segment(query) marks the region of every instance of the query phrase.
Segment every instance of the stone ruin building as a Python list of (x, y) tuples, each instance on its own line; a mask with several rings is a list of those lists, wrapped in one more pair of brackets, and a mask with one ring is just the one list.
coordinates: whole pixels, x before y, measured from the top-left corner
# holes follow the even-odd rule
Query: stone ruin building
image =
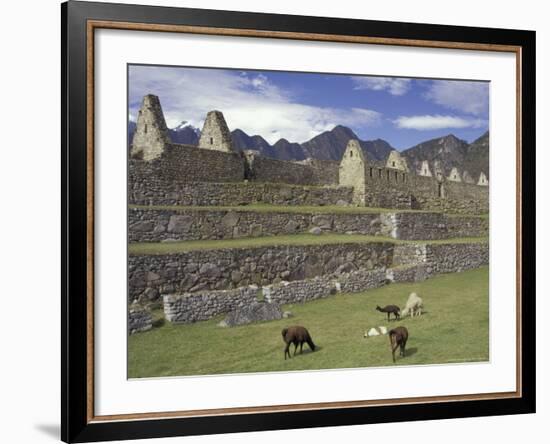
[(389, 155), (386, 162), (386, 167), (389, 168), (397, 169), (403, 171), (409, 171), (406, 160), (402, 157), (398, 151), (394, 150), (392, 150), (389, 154)]
[(353, 203), (363, 206), (365, 205), (365, 193), (366, 179), (365, 175), (366, 171), (366, 163), (364, 154), (362, 148), (357, 140), (350, 140), (340, 162), (339, 171), (339, 183), (340, 185), (352, 187), (354, 191), (353, 198)]
[(429, 163), (427, 160), (423, 160), (425, 161), (422, 161), (420, 167), (417, 171), (417, 174), (421, 176), (432, 177), (432, 173), (430, 168)]
[[(440, 242), (455, 237), (472, 238), (488, 236), (488, 219), (477, 216), (489, 211), (487, 176), (483, 172), (476, 183), (468, 183), (456, 168), (447, 176), (439, 164), (423, 161), (419, 170), (409, 167), (398, 152), (392, 152), (384, 165), (370, 163), (358, 140), (350, 140), (340, 161), (310, 159), (306, 162), (285, 161), (261, 156), (257, 151), (235, 152), (230, 131), (222, 113), (216, 110), (207, 114), (198, 146), (171, 143), (158, 96), (148, 95), (143, 98), (128, 161), (128, 222), (129, 254), (128, 262), (129, 302), (141, 307), (153, 302), (162, 302), (166, 318), (169, 322), (197, 322), (262, 301), (280, 304), (301, 303), (340, 291), (358, 292), (396, 282), (418, 281), (442, 273), (461, 271), (488, 263), (488, 242)], [(385, 238), (375, 242), (281, 246), (234, 248), (216, 248), (215, 240), (285, 236), (310, 233), (360, 234)], [(188, 240), (212, 240), (212, 246), (204, 250), (159, 254), (131, 252), (133, 242), (171, 242)], [(151, 329), (150, 316), (133, 305), (129, 312), (129, 333)], [(332, 206), (349, 206), (350, 212), (326, 211)], [(253, 204), (269, 205), (271, 211), (258, 211)], [(386, 239), (415, 240), (414, 244), (390, 242)], [(353, 207), (371, 207), (372, 211), (354, 212)], [(325, 208), (323, 212), (310, 211), (314, 207)], [(285, 206), (294, 206), (292, 213), (284, 210)]]
[(140, 158), (147, 161), (153, 160), (161, 156), (170, 140), (168, 130), (158, 96), (149, 94), (144, 97), (137, 118), (136, 129), (132, 144), (131, 156), (135, 158)]
[(484, 172), (481, 172), (477, 183), (480, 186), (488, 186), (489, 184), (487, 177)]
[(233, 145), (231, 135), (223, 114), (219, 111), (208, 111), (201, 133), (201, 136), (199, 142), (199, 148), (215, 150), (226, 152), (233, 152)]
[[(328, 186), (353, 189), (351, 202), (356, 205), (406, 209), (465, 211), (464, 205), (473, 206), (472, 211), (488, 211), (487, 177), (482, 172), (476, 185), (465, 170), (461, 173), (456, 166), (446, 176), (438, 161), (434, 161), (432, 170), (427, 160), (422, 161), (419, 170), (410, 171), (405, 159), (395, 150), (390, 152), (384, 167), (370, 164), (358, 141), (350, 140), (340, 162), (312, 159), (305, 161), (286, 161), (264, 157), (254, 150), (237, 153), (233, 147), (231, 134), (222, 112), (213, 110), (207, 114), (201, 134), (198, 146), (175, 144), (170, 141), (159, 98), (153, 95), (146, 95), (138, 115), (137, 126), (131, 149), (131, 158), (148, 162), (156, 160), (155, 164), (135, 164), (134, 172), (141, 171), (153, 176), (159, 176), (159, 180), (172, 181), (165, 186), (172, 187), (179, 182), (241, 182), (245, 180), (254, 182), (312, 186)], [(157, 175), (150, 169), (157, 168)]]
[(457, 168), (455, 167), (453, 167), (450, 172), (448, 178), (449, 181), (458, 182), (462, 182), (461, 176)]

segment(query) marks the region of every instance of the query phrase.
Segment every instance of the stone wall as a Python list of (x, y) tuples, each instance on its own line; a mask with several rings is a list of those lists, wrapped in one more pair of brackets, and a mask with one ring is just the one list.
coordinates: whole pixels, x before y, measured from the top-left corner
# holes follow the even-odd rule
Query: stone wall
[(426, 277), (442, 273), (452, 273), (459, 272), (480, 267), (489, 263), (489, 244), (485, 242), (478, 243), (458, 243), (436, 244), (416, 244), (396, 245), (393, 251), (393, 265), (396, 269), (395, 273), (398, 274), (405, 271), (398, 268), (400, 267), (425, 266)]
[(386, 269), (386, 279), (390, 282), (394, 283), (403, 282), (416, 282), (424, 280), (428, 278), (425, 265), (405, 265), (403, 266), (394, 267)]
[(352, 293), (380, 287), (384, 285), (386, 277), (385, 268), (380, 268), (372, 270), (358, 270), (347, 273), (343, 273), (335, 275), (319, 276), (309, 279), (291, 282), (284, 282), (268, 286), (262, 288), (263, 295), (266, 301), (279, 304), (298, 303), (303, 303), (312, 300), (326, 297), (341, 292)]
[(461, 237), (478, 237), (487, 236), (489, 231), (489, 219), (473, 216), (451, 216), (441, 213), (417, 212), (392, 213), (391, 223), (393, 228), (392, 237), (397, 239), (412, 240), (434, 240), (447, 239)]
[(252, 304), (261, 298), (270, 303), (280, 304), (303, 303), (341, 292), (358, 292), (385, 285), (386, 273), (384, 268), (367, 271), (361, 270), (339, 275), (319, 276), (309, 279), (291, 282), (283, 282), (274, 285), (266, 286), (260, 289), (254, 285), (231, 290), (207, 290), (194, 293), (170, 294), (162, 296), (165, 315), (167, 320), (174, 323), (189, 323), (206, 320)]
[(149, 176), (145, 167), (142, 174), (138, 174), (138, 180), (134, 180), (134, 174), (129, 179), (129, 203), (140, 205), (158, 205), (231, 206), (252, 204), (295, 205), (317, 206), (322, 205), (334, 205), (340, 203), (351, 203), (353, 191), (351, 187), (319, 187), (295, 186), (282, 184), (254, 183), (218, 183), (200, 182), (188, 183), (162, 182), (156, 179), (159, 175)]
[(390, 236), (397, 239), (410, 240), (433, 240), (457, 237), (479, 237), (488, 235), (488, 219), (472, 216), (449, 216), (439, 213), (343, 213), (339, 214), (247, 211), (245, 206), (242, 210), (184, 209), (174, 210), (158, 209), (130, 208), (128, 214), (129, 242), (156, 242), (168, 240), (208, 240), (295, 234), (305, 232), (314, 227), (319, 227), (325, 232)]
[(489, 264), (489, 243), (474, 243), (468, 244), (456, 243), (454, 244), (429, 244), (426, 248), (426, 253), (427, 271), (429, 275), (460, 272)]
[(150, 313), (144, 310), (130, 307), (128, 314), (128, 333), (133, 334), (150, 330), (152, 327), (152, 317)]
[(301, 162), (307, 165), (311, 168), (313, 179), (315, 183), (324, 184), (330, 184), (337, 185), (339, 182), (339, 161), (323, 160), (309, 158)]
[(334, 161), (311, 160), (299, 162), (288, 161), (269, 158), (257, 155), (248, 154), (246, 157), (247, 163), (247, 171), (248, 179), (258, 182), (277, 183), (308, 185), (338, 185), (338, 173), (339, 163)]
[(150, 161), (130, 159), (128, 165), (128, 179), (130, 196), (136, 190), (162, 189), (166, 193), (176, 184), (196, 181), (207, 182), (241, 182), (244, 177), (244, 162), (242, 156), (238, 153), (201, 149), (190, 145), (168, 144), (163, 154), (158, 158)]
[(247, 306), (257, 301), (258, 291), (258, 286), (249, 286), (232, 290), (210, 291), (203, 291), (195, 293), (173, 294), (163, 295), (163, 302), (164, 311), (167, 321), (175, 323), (189, 323), (211, 319), (216, 316), (222, 314)]
[(326, 232), (344, 233), (349, 232), (371, 235), (384, 235), (389, 236), (388, 227), (382, 223), (381, 214), (374, 213), (358, 214), (325, 214), (270, 212), (238, 210), (160, 210), (137, 208), (129, 208), (129, 242), (156, 242), (168, 240), (186, 240), (225, 239), (294, 234), (303, 233), (314, 227), (319, 227)]
[(128, 259), (129, 269), (129, 301), (154, 300), (161, 294), (230, 289), (251, 285), (267, 285), (283, 281), (296, 281), (335, 273), (339, 274), (361, 269), (369, 270), (391, 266), (394, 244), (385, 242), (377, 242), (366, 244), (352, 244), (288, 246), (190, 251), (176, 254), (158, 255), (130, 255)]
[[(292, 275), (284, 271), (280, 273), (281, 258), (268, 257), (270, 252), (265, 251), (259, 259), (279, 264), (272, 276), (284, 276), (288, 280), (269, 284), (260, 288), (256, 285), (250, 285), (243, 280), (238, 288), (221, 290), (206, 286), (182, 293), (175, 283), (183, 277), (170, 271), (180, 262), (180, 255), (172, 255), (173, 262), (163, 262), (162, 270), (146, 272), (145, 280), (150, 284), (156, 284), (162, 280), (161, 292), (165, 293), (163, 300), (165, 314), (168, 321), (186, 323), (205, 320), (254, 303), (261, 299), (267, 302), (279, 304), (302, 303), (335, 294), (339, 292), (354, 293), (380, 287), (389, 282), (411, 282), (423, 280), (440, 273), (459, 272), (489, 264), (489, 249), (487, 243), (469, 244), (450, 243), (452, 244), (409, 244), (396, 246), (393, 253), (394, 261), (387, 261), (391, 255), (384, 251), (367, 254), (369, 259), (361, 265), (362, 261), (346, 262), (355, 259), (359, 252), (336, 249), (332, 259), (340, 257), (341, 266), (329, 265), (330, 260), (327, 256), (319, 263), (314, 263), (318, 268)], [(215, 276), (217, 280), (223, 281), (223, 271), (210, 263), (206, 263), (199, 267), (186, 263), (183, 268), (189, 273), (197, 273), (201, 276), (200, 282), (208, 281)], [(253, 268), (256, 263), (247, 256), (242, 263), (245, 268)], [(309, 257), (316, 259), (324, 257), (321, 251), (315, 252), (309, 251)], [(133, 268), (134, 277), (140, 265), (134, 262)], [(382, 261), (372, 261), (373, 257), (385, 257)], [(238, 273), (247, 274), (242, 268), (238, 268)], [(229, 261), (238, 262), (236, 258), (230, 258)], [(163, 270), (168, 273), (161, 276)], [(260, 275), (266, 270), (259, 270)], [(154, 257), (164, 259), (164, 256)]]

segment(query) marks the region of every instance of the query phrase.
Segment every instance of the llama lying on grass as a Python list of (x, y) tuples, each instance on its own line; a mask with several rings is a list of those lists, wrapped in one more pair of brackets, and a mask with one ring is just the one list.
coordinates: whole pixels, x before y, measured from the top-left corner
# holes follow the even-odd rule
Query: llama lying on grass
[(404, 317), (410, 314), (411, 317), (418, 316), (422, 314), (423, 302), (422, 298), (421, 298), (414, 292), (410, 294), (405, 307), (400, 314)]
[(387, 313), (387, 318), (389, 322), (390, 319), (390, 314), (393, 314), (395, 320), (399, 319), (400, 315), (400, 309), (398, 306), (394, 305), (388, 305), (382, 308), (379, 306), (376, 307), (376, 310), (385, 313)]
[(288, 353), (289, 360), (291, 357), (289, 349), (291, 343), (295, 344), (294, 345), (294, 354), (295, 356), (299, 344), (300, 348), (300, 353), (302, 353), (303, 345), (305, 341), (309, 346), (312, 351), (315, 351), (316, 346), (315, 346), (307, 329), (301, 326), (291, 326), (282, 330), (282, 336), (284, 341), (286, 345), (284, 351), (284, 355), (285, 361)]
[(386, 327), (384, 326), (379, 326), (377, 330), (377, 328), (373, 327), (369, 330), (364, 332), (364, 338), (365, 338), (382, 335), (386, 335), (388, 332)]
[(388, 334), (389, 336), (393, 362), (395, 363), (395, 352), (399, 347), (400, 351), (400, 356), (403, 357), (405, 356), (405, 348), (408, 338), (408, 330), (404, 327), (400, 326), (390, 330)]

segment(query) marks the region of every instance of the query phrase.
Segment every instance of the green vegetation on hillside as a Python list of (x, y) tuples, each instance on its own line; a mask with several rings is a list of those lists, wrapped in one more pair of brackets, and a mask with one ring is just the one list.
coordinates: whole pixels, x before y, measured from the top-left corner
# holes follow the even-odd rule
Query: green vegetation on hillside
[[(130, 336), (128, 346), (128, 374), (130, 378), (321, 369), (336, 368), (355, 368), (393, 365), (387, 336), (363, 338), (365, 330), (383, 325), (390, 328), (400, 325), (406, 326), (410, 334), (405, 358), (398, 358), (396, 365), (437, 364), (487, 361), (489, 357), (489, 293), (488, 266), (476, 270), (439, 276), (423, 282), (395, 284), (357, 294), (341, 294), (303, 304), (286, 305), (282, 308), (293, 313), (293, 318), (230, 328), (217, 327), (217, 323), (224, 317), (188, 325), (174, 325), (167, 322), (151, 331)], [(311, 354), (306, 344), (303, 353), (285, 361), (283, 355), (284, 344), (281, 335), (281, 329), (291, 325), (302, 325), (309, 329), (318, 350)], [(387, 322), (384, 314), (375, 310), (376, 305), (396, 304), (403, 307), (408, 296), (414, 290), (424, 299), (425, 313), (419, 317)]]

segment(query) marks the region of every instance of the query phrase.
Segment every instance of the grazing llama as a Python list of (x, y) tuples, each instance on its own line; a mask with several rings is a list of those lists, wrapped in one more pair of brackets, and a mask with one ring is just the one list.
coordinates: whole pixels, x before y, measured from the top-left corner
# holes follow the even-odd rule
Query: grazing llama
[(376, 307), (376, 310), (385, 313), (387, 313), (387, 320), (390, 321), (390, 314), (394, 314), (394, 319), (396, 320), (400, 318), (400, 309), (398, 306), (394, 305), (388, 305), (382, 308), (379, 306)]
[(404, 317), (410, 314), (411, 317), (418, 316), (422, 314), (423, 302), (422, 298), (421, 298), (414, 292), (410, 294), (405, 307), (400, 314)]
[(295, 356), (299, 344), (300, 348), (300, 353), (302, 353), (303, 345), (305, 341), (309, 346), (312, 351), (315, 351), (316, 346), (315, 346), (307, 329), (301, 326), (291, 326), (282, 330), (282, 336), (284, 341), (286, 345), (284, 351), (284, 355), (285, 361), (288, 353), (289, 360), (291, 356), (289, 349), (291, 343), (295, 344), (294, 345), (294, 354)]
[(405, 356), (405, 348), (408, 338), (408, 330), (404, 327), (400, 326), (390, 330), (388, 334), (389, 336), (393, 362), (395, 363), (395, 352), (399, 347), (400, 351), (400, 356), (403, 357)]

